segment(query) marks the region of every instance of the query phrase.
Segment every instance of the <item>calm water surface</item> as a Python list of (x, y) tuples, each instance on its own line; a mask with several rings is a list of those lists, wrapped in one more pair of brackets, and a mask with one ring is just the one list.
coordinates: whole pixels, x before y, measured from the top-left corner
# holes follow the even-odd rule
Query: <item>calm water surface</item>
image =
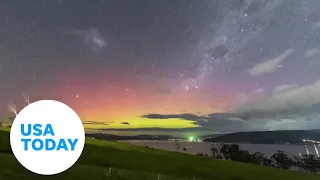
[[(295, 156), (300, 154), (298, 153), (305, 154), (306, 154), (305, 146), (303, 145), (284, 145), (274, 144), (239, 144), (240, 148), (246, 150), (247, 150), (251, 153), (258, 152), (262, 152), (265, 156), (269, 157), (278, 150), (280, 150), (284, 151), (287, 155), (291, 156)], [(186, 153), (192, 154), (203, 153), (207, 154), (211, 154), (210, 149), (213, 143), (201, 142), (179, 142), (180, 147), (182, 152), (183, 150), (181, 149), (186, 148), (187, 149)], [(136, 145), (145, 146), (172, 151), (177, 151), (176, 148), (174, 141), (150, 141), (136, 140), (132, 140), (130, 141), (123, 141), (125, 142)], [(308, 145), (307, 147), (308, 149), (310, 154), (315, 154), (316, 156), (316, 152), (315, 149), (313, 145)], [(320, 146), (318, 144), (317, 148), (320, 150)], [(217, 144), (219, 143), (214, 143)]]

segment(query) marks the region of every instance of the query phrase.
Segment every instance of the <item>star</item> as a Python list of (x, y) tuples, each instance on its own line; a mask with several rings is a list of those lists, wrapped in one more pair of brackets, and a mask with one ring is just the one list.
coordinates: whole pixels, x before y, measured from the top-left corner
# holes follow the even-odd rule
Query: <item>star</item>
[[(249, 112), (255, 112), (256, 108), (271, 107), (265, 111), (276, 109), (274, 113), (254, 113), (261, 116), (265, 115), (273, 118), (266, 120), (260, 117), (254, 117), (255, 121), (245, 122), (241, 126), (227, 118), (220, 124), (210, 123), (204, 124), (205, 128), (222, 133), (235, 131), (258, 130), (293, 127), (302, 128), (320, 128), (320, 123), (304, 122), (299, 113), (300, 124), (278, 125), (281, 120), (277, 116), (278, 100), (290, 102), (290, 106), (284, 103), (283, 107), (296, 107), (293, 95), (277, 97), (279, 87), (301, 88), (301, 92), (319, 80), (320, 76), (320, 34), (320, 1), (304, 0), (302, 4), (275, 0), (261, 1), (257, 0), (227, 1), (169, 1), (149, 2), (141, 1), (130, 4), (130, 8), (123, 1), (99, 1), (99, 3), (81, 3), (76, 5), (61, 0), (42, 3), (31, 1), (8, 1), (1, 7), (0, 38), (0, 68), (1, 96), (0, 107), (5, 107), (6, 103), (16, 99), (22, 89), (33, 93), (34, 99), (51, 98), (70, 103), (85, 117), (99, 117), (103, 121), (117, 121), (110, 127), (120, 128), (115, 124), (133, 119), (135, 123), (130, 122), (129, 129), (134, 124), (145, 127), (173, 128), (198, 127), (199, 124), (191, 123), (190, 119), (152, 119), (141, 120), (141, 115), (154, 114), (191, 114), (202, 112), (204, 116), (217, 112), (222, 114), (245, 109)], [(320, 102), (311, 92), (297, 98), (305, 98)], [(4, 108), (0, 108), (1, 117), (5, 116), (8, 111)], [(294, 50), (288, 56), (282, 54), (289, 49)], [(315, 119), (320, 115), (310, 114)], [(282, 114), (292, 111), (282, 110)], [(59, 91), (54, 89), (59, 86)]]

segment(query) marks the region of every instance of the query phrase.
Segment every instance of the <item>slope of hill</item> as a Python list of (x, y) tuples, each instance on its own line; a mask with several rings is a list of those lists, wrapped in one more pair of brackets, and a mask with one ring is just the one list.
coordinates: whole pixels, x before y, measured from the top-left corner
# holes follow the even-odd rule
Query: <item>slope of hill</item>
[(10, 152), (9, 137), (9, 132), (0, 131), (0, 179), (4, 180), (19, 179), (67, 179), (93, 179), (97, 180), (102, 179), (134, 179), (138, 180), (149, 179), (160, 179), (164, 180), (183, 179), (188, 179), (207, 180), (211, 179), (224, 180), (257, 180), (255, 179), (264, 180), (285, 180), (289, 179), (294, 180), (318, 180), (319, 176), (306, 173), (290, 171), (253, 165), (222, 160), (214, 160), (202, 157), (175, 152), (170, 152), (162, 150), (158, 150), (121, 143), (87, 139), (83, 153), (77, 163), (70, 169), (56, 176), (42, 176), (31, 173), (22, 167)]
[(320, 140), (320, 131), (314, 130), (284, 130), (280, 131), (260, 131), (244, 132), (232, 133), (219, 136), (218, 136), (214, 138), (210, 138), (203, 140), (206, 142), (219, 142), (236, 143), (240, 143), (244, 142), (248, 143), (265, 144), (282, 144), (287, 143), (296, 144), (303, 143), (303, 140), (306, 139), (316, 140)]

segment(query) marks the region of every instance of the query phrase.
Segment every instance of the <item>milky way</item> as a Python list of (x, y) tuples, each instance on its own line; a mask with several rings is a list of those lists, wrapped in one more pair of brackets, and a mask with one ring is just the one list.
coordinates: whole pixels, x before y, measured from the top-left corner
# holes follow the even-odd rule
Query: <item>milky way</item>
[(41, 99), (55, 99), (66, 103), (77, 111), (87, 126), (111, 129), (132, 128), (157, 128), (184, 128), (198, 131), (231, 132), (243, 130), (288, 129), (301, 129), (320, 128), (319, 113), (320, 95), (318, 97), (320, 73), (320, 1), (312, 0), (205, 0), (193, 1), (189, 0), (165, 1), (142, 0), (138, 2), (109, 0), (93, 1), (77, 1), (65, 0), (57, 1), (32, 0), (25, 2), (2, 1), (0, 5), (1, 14), (0, 19), (0, 116), (6, 118), (10, 116), (6, 107), (11, 101), (19, 107), (23, 107), (22, 93), (29, 93), (31, 102)]

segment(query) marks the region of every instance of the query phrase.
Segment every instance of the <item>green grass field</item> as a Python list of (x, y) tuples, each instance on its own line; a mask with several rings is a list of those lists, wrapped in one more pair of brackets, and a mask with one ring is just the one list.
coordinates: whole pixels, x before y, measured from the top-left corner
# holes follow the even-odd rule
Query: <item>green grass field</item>
[(276, 180), (319, 180), (320, 176), (312, 174), (265, 167), (242, 163), (233, 162), (224, 160), (211, 159), (202, 157), (175, 152), (171, 152), (136, 146), (123, 143), (87, 139), (83, 153), (77, 163), (70, 169), (58, 175), (52, 176), (42, 176), (34, 174), (25, 169), (20, 165), (11, 152), (9, 141), (9, 132), (4, 130), (0, 130), (0, 180), (23, 179), (85, 179), (91, 180), (108, 179), (126, 180), (124, 179), (147, 180), (157, 179), (164, 180), (181, 180), (185, 179), (192, 180)]

